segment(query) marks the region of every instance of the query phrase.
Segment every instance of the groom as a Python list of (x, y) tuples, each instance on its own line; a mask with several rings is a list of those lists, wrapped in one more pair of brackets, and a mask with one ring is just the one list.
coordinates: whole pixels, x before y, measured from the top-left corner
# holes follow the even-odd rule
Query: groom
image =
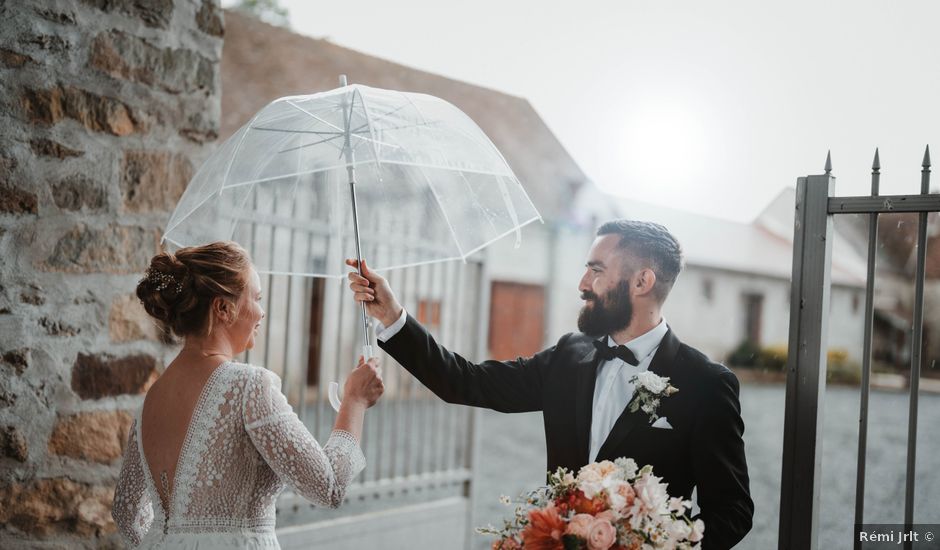
[[(750, 530), (754, 508), (749, 492), (749, 482), (742, 435), (744, 429), (738, 397), (739, 384), (733, 372), (679, 341), (660, 313), (681, 268), (681, 246), (665, 227), (647, 222), (616, 220), (599, 227), (579, 287), (584, 304), (578, 319), (579, 332), (566, 334), (553, 346), (530, 357), (507, 361), (486, 361), (476, 364), (440, 346), (421, 324), (403, 310), (385, 279), (363, 267), (364, 278), (353, 272), (348, 276), (357, 301), (365, 302), (369, 314), (382, 324), (377, 333), (380, 346), (434, 393), (447, 402), (489, 408), (502, 412), (543, 411), (549, 472), (564, 467), (575, 472), (590, 462), (629, 457), (639, 465), (652, 464), (655, 474), (667, 482), (670, 495), (689, 498), (695, 488), (705, 527), (704, 550), (730, 549)], [(660, 398), (657, 408), (631, 412), (629, 405), (636, 391), (633, 376), (646, 370), (668, 379), (678, 392)]]

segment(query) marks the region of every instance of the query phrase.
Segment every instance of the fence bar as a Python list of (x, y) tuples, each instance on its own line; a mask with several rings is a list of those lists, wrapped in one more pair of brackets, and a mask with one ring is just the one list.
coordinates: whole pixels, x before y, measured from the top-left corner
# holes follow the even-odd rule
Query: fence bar
[[(909, 530), (913, 523), (916, 455), (916, 446), (920, 374), (923, 348), (923, 311), (927, 239), (927, 212), (921, 212), (919, 216), (915, 284), (915, 296), (913, 318), (913, 330), (911, 364), (907, 460), (905, 496), (905, 525)], [(925, 195), (929, 192), (930, 168), (929, 147), (927, 147), (922, 165), (921, 193)], [(912, 548), (912, 542), (908, 540), (905, 544), (905, 550)]]
[[(265, 325), (264, 367), (273, 370), (270, 356), (272, 347), (271, 342), (271, 332), (272, 322), (268, 321)], [(267, 288), (265, 293), (267, 305), (266, 309), (270, 311), (273, 298), (273, 284), (275, 276), (272, 274), (267, 274)], [(273, 262), (273, 258), (276, 253), (275, 250), (277, 226), (271, 224), (270, 229), (270, 238), (268, 246), (268, 252), (271, 257), (270, 262)], [(272, 203), (272, 213), (277, 213), (278, 197), (276, 191)], [(283, 380), (286, 376), (286, 368), (282, 368), (280, 374)]]
[(828, 211), (832, 214), (868, 213), (895, 213), (928, 212), (940, 211), (940, 195), (932, 195), (922, 194), (920, 195), (895, 195), (873, 196), (834, 197), (828, 199)]
[[(467, 413), (469, 417), (467, 424), (467, 445), (464, 463), (471, 474), (470, 479), (465, 482), (463, 492), (470, 502), (467, 513), (467, 525), (471, 526), (476, 525), (473, 504), (478, 497), (475, 493), (478, 485), (471, 481), (477, 479), (478, 461), (482, 436), (480, 428), (482, 412), (479, 407), (469, 407)], [(490, 287), (491, 283), (488, 265), (485, 261), (479, 265), (477, 285), (477, 323), (474, 336), (477, 343), (476, 357), (472, 360), (479, 361), (488, 355), (488, 342), (485, 336), (488, 332), (491, 294)], [(466, 529), (464, 545), (466, 550), (471, 550), (473, 543), (473, 535), (474, 529)]]
[[(864, 508), (867, 444), (868, 416), (872, 352), (873, 312), (875, 268), (878, 232), (878, 213), (870, 213), (869, 218), (869, 231), (864, 322), (864, 339), (859, 422), (855, 517), (855, 524), (864, 524)], [(880, 164), (878, 151), (876, 148), (871, 177), (871, 196), (878, 196), (880, 184)], [(862, 546), (860, 540), (854, 540), (854, 550), (860, 550)]]
[(827, 206), (834, 187), (834, 177), (827, 175), (799, 178), (797, 186), (791, 300), (789, 349), (784, 433), (781, 498), (778, 549), (783, 550), (815, 550), (818, 536), (818, 509), (816, 505), (819, 489), (821, 427), (828, 325), (826, 321), (830, 303), (830, 272), (832, 249), (832, 219), (828, 214)]

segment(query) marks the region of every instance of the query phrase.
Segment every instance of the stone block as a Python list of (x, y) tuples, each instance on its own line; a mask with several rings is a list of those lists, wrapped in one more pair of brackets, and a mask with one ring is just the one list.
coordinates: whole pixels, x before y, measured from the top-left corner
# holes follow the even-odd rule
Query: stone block
[(60, 320), (55, 320), (48, 317), (41, 317), (38, 322), (40, 326), (44, 329), (48, 335), (59, 337), (70, 337), (78, 335), (82, 330), (78, 327), (74, 326)]
[(114, 77), (159, 87), (166, 91), (174, 93), (211, 89), (214, 83), (214, 63), (190, 49), (161, 49), (153, 46), (141, 39), (119, 31), (111, 31), (97, 35), (92, 44), (89, 60), (90, 66)]
[(158, 328), (156, 320), (147, 314), (136, 295), (119, 295), (113, 299), (109, 315), (109, 334), (112, 342), (124, 342), (145, 339), (155, 341), (161, 341), (160, 335), (162, 331)]
[(77, 157), (83, 155), (83, 151), (72, 149), (52, 140), (43, 138), (31, 139), (30, 144), (31, 148), (36, 155), (42, 156), (53, 157), (59, 159), (63, 159), (71, 157)]
[(108, 465), (123, 454), (132, 420), (132, 416), (125, 411), (96, 411), (59, 417), (48, 442), (48, 450), (52, 453), (77, 459), (92, 461)]
[(193, 142), (201, 144), (213, 141), (218, 138), (218, 124), (217, 119), (202, 112), (197, 112), (186, 117), (186, 118), (179, 127), (179, 134)]
[(91, 212), (98, 212), (104, 210), (107, 205), (107, 197), (104, 189), (88, 178), (80, 174), (74, 174), (54, 183), (52, 187), (52, 195), (56, 206), (63, 210), (78, 211), (85, 209)]
[(6, 184), (0, 185), (0, 214), (38, 214), (38, 200), (37, 195), (18, 186)]
[(22, 54), (6, 49), (0, 48), (0, 64), (9, 68), (19, 68), (30, 62), (35, 63), (35, 60), (26, 55)]
[(63, 53), (69, 49), (71, 45), (68, 40), (60, 36), (52, 34), (43, 34), (30, 37), (24, 40), (24, 42), (32, 45), (46, 52), (57, 54)]
[(144, 129), (142, 121), (132, 113), (131, 108), (119, 100), (94, 94), (78, 88), (57, 86), (49, 89), (26, 89), (21, 96), (21, 104), (26, 117), (32, 124), (53, 125), (65, 118), (70, 118), (79, 122), (92, 131), (109, 133), (118, 136), (125, 136)]
[(60, 11), (50, 8), (41, 8), (37, 7), (35, 10), (36, 14), (49, 21), (63, 25), (72, 25), (76, 24), (76, 18), (74, 13), (69, 11)]
[(87, 273), (100, 272), (125, 274), (143, 272), (158, 248), (158, 233), (154, 230), (138, 226), (111, 225), (101, 229), (91, 228), (83, 224), (79, 224), (68, 231), (57, 241), (50, 256), (36, 267), (44, 270), (77, 273)]
[(0, 429), (0, 457), (11, 458), (20, 462), (26, 462), (28, 458), (28, 446), (25, 438), (19, 432), (15, 426), (5, 426)]
[(37, 306), (45, 304), (45, 298), (43, 294), (43, 289), (35, 283), (30, 283), (20, 294), (20, 299), (21, 303), (24, 303)]
[(86, 354), (80, 353), (72, 369), (71, 387), (82, 399), (97, 399), (119, 395), (144, 393), (158, 376), (156, 357), (145, 354), (138, 354), (121, 357), (116, 357), (109, 354)]
[(172, 210), (185, 189), (193, 173), (192, 165), (186, 156), (163, 151), (135, 151), (126, 151), (122, 163), (121, 185), (124, 201), (124, 208), (131, 212), (148, 212)]
[(43, 537), (59, 534), (67, 534), (83, 536), (108, 535), (117, 530), (109, 514), (99, 514), (102, 509), (110, 509), (113, 499), (113, 488), (80, 483), (64, 478), (55, 478), (24, 482), (16, 482), (0, 487), (0, 502), (5, 503), (0, 508), (0, 523), (10, 526), (31, 535)]
[(81, 0), (84, 4), (94, 7), (106, 13), (117, 13), (140, 20), (148, 27), (166, 29), (171, 21), (174, 8), (174, 0)]
[(203, 0), (202, 4), (196, 16), (196, 23), (200, 30), (212, 36), (221, 37), (224, 35), (224, 23), (221, 12), (215, 0)]
[(8, 365), (14, 369), (17, 375), (20, 375), (28, 368), (31, 356), (29, 348), (20, 348), (2, 352), (0, 356), (0, 363)]

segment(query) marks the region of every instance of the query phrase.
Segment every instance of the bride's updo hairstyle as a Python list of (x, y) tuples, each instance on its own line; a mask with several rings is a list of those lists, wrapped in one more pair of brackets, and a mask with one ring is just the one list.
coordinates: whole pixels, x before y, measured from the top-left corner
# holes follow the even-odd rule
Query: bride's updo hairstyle
[(212, 317), (209, 313), (213, 300), (218, 297), (230, 302), (237, 312), (238, 300), (247, 285), (246, 274), (251, 263), (248, 253), (237, 242), (221, 241), (199, 246), (182, 248), (174, 253), (163, 252), (153, 257), (145, 277), (138, 283), (136, 294), (149, 314), (178, 336), (206, 335), (212, 332)]

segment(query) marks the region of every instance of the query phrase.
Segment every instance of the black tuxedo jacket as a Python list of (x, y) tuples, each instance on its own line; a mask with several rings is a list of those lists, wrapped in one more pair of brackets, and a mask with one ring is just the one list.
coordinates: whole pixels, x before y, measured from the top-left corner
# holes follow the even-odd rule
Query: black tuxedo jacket
[[(668, 486), (669, 495), (689, 498), (695, 486), (702, 519), (705, 523), (704, 550), (716, 550), (734, 547), (751, 528), (754, 507), (749, 492), (749, 482), (742, 435), (744, 429), (738, 397), (739, 385), (733, 372), (679, 341), (670, 328), (663, 339), (648, 369), (667, 378), (680, 392), (661, 400), (658, 415), (666, 418), (673, 429), (651, 428), (647, 413), (624, 410), (598, 454), (597, 461), (632, 457), (640, 467), (649, 463)], [(403, 328), (380, 346), (440, 398), (450, 403), (490, 408), (504, 413), (542, 411), (547, 448), (547, 468), (550, 473), (563, 466), (575, 473), (589, 461), (593, 397), (596, 373), (601, 362), (590, 337), (578, 332), (564, 335), (556, 345), (529, 358), (521, 358), (511, 361), (487, 361), (475, 364), (443, 348), (410, 314)]]

